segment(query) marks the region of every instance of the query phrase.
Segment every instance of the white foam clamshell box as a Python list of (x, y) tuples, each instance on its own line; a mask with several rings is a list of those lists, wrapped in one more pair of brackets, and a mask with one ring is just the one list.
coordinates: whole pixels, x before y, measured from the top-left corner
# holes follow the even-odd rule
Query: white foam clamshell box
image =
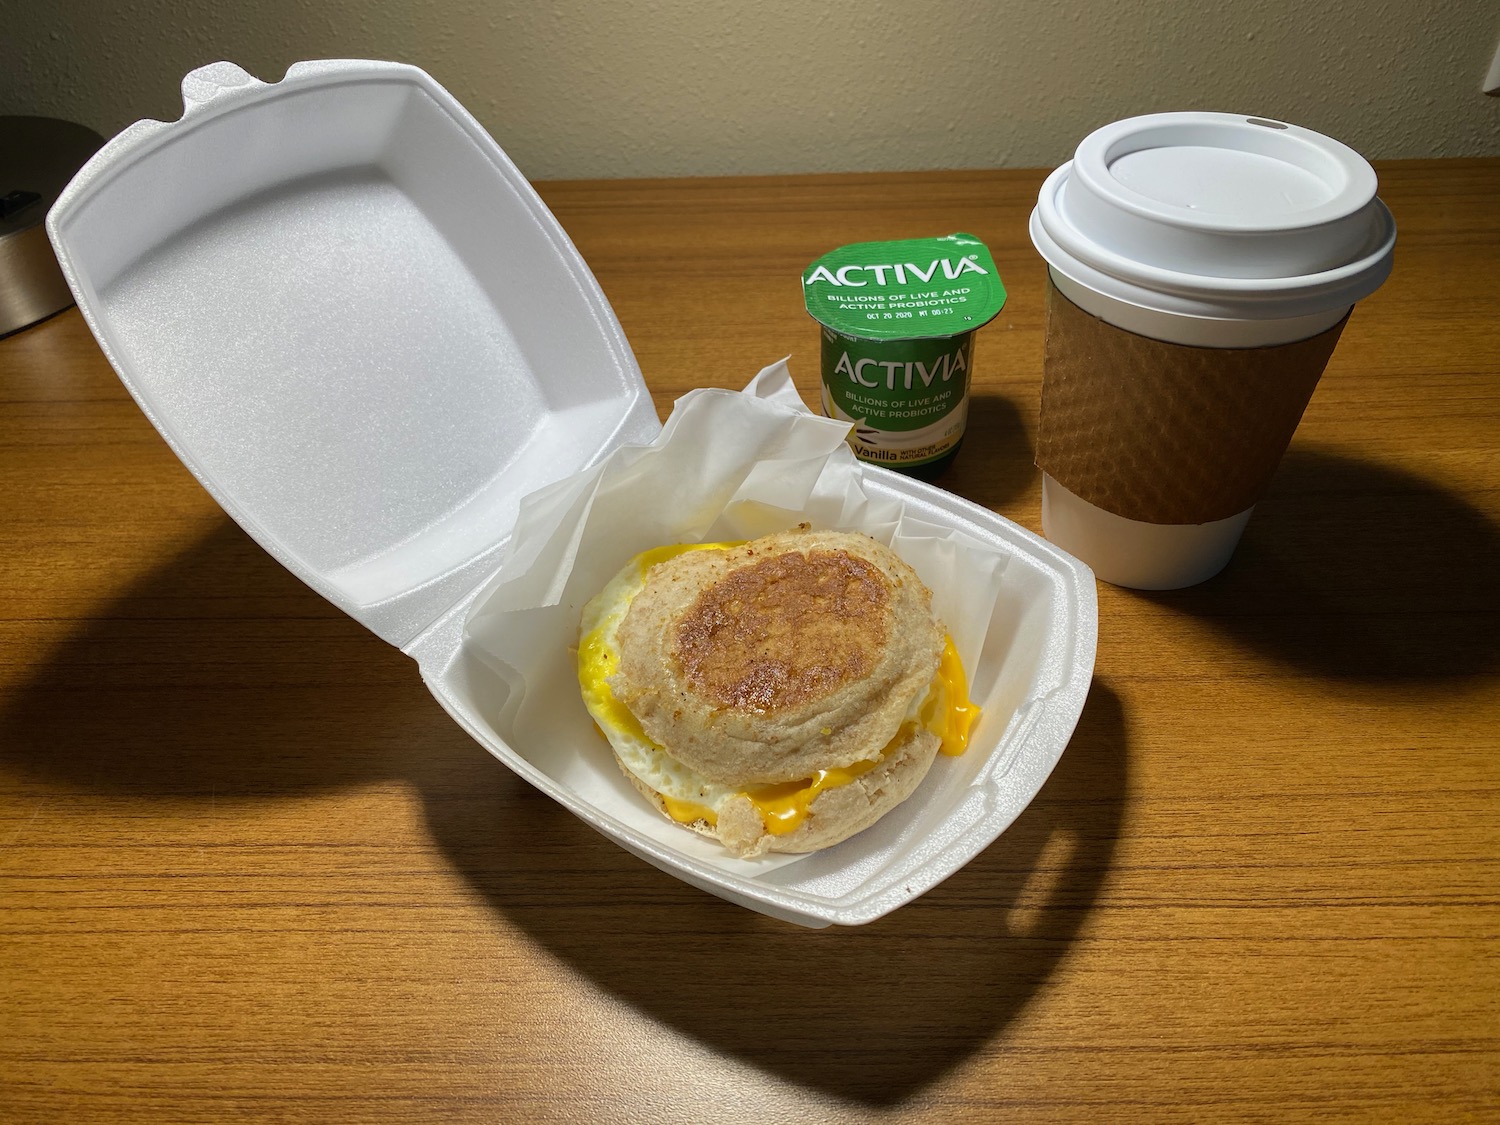
[[(139, 121), (108, 143), (64, 192), (48, 218), (48, 229), (80, 309), (120, 378), (169, 445), (228, 513), (292, 573), (414, 660), (435, 698), (495, 757), (623, 848), (695, 886), (760, 912), (807, 926), (868, 923), (928, 890), (991, 844), (1039, 791), (1074, 731), (1091, 678), (1097, 627), (1094, 581), (1087, 568), (1029, 532), (950, 493), (881, 469), (866, 469), (863, 484), (934, 523), (962, 530), (1006, 556), (1005, 584), (986, 643), (1005, 646), (993, 682), (975, 687), (985, 714), (970, 752), (935, 769), (916, 796), (873, 828), (830, 850), (760, 872), (685, 845), (699, 839), (662, 820), (659, 832), (608, 800), (586, 799), (555, 769), (556, 755), (508, 738), (505, 682), (465, 650), (464, 617), (501, 562), (523, 495), (596, 464), (621, 445), (650, 443), (661, 430), (643, 380), (616, 318), (586, 265), (537, 195), (482, 127), (426, 73), (404, 64), (342, 60), (297, 63), (279, 83), (262, 83), (229, 62), (194, 70), (183, 82), (185, 112), (177, 122)], [(576, 748), (588, 769), (615, 770), (602, 739)], [(639, 799), (620, 781), (618, 801)]]

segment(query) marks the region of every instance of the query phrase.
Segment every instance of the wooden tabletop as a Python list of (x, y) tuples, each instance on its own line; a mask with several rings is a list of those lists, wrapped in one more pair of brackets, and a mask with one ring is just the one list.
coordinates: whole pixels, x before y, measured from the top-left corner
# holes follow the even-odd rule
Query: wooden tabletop
[[(425, 691), (411, 662), (303, 588), (221, 513), (132, 404), (73, 310), (0, 342), (0, 1122), (435, 1122), (1500, 1121), (1500, 161), (1386, 163), (1380, 187), (1401, 228), (1394, 276), (1358, 309), (1230, 569), (1198, 589), (1152, 596), (1100, 585), (1097, 675), (1072, 744), (1030, 809), (978, 859), (926, 896), (865, 928), (804, 931), (709, 897), (634, 859), (510, 774), (457, 727)], [(800, 304), (800, 269), (836, 244), (970, 230), (990, 245), (1011, 294), (1002, 315), (979, 335), (970, 437), (946, 487), (1039, 531), (1036, 443), (1044, 271), (1025, 234), (1041, 171), (554, 184), (541, 189), (613, 301), (662, 414), (692, 386), (740, 387), (758, 368), (787, 354), (804, 395), (816, 394), (816, 334)]]

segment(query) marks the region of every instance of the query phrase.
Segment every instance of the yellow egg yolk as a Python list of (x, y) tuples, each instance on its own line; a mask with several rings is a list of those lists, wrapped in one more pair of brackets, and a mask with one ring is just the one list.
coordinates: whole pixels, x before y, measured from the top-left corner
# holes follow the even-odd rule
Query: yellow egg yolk
[[(609, 641), (628, 607), (628, 603), (581, 639), (578, 652), (578, 679), (587, 706), (598, 721), (667, 752), (648, 737), (632, 712), (616, 698), (607, 681), (618, 671), (619, 653)], [(822, 791), (846, 784), (877, 766), (891, 748), (910, 735), (911, 727), (904, 724), (878, 758), (818, 771), (812, 778), (745, 790), (743, 795), (756, 807), (770, 835), (787, 835), (804, 822), (811, 804)], [(948, 635), (933, 682), (919, 711), (921, 726), (940, 737), (940, 752), (953, 757), (963, 753), (980, 710), (969, 698), (965, 673), (953, 640)], [(679, 823), (717, 823), (717, 811), (703, 804), (658, 793), (667, 814)], [(736, 543), (668, 545), (642, 553), (635, 560), (642, 578), (655, 564), (692, 550), (730, 548)]]
[(713, 827), (717, 824), (717, 814), (715, 810), (707, 806), (658, 793), (664, 809), (673, 820), (683, 824), (691, 824), (702, 821)]

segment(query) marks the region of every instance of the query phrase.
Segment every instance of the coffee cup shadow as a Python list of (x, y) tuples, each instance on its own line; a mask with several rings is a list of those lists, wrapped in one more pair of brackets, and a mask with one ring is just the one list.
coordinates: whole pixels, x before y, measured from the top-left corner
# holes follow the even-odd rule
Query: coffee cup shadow
[(1230, 565), (1217, 577), (1190, 589), (1138, 594), (1157, 603), (1201, 618), (1240, 642), (1290, 666), (1336, 680), (1370, 683), (1461, 679), (1491, 671), (1500, 663), (1500, 639), (1493, 626), (1494, 607), (1500, 604), (1500, 528), (1488, 516), (1440, 484), (1396, 467), (1296, 444), (1284, 458), (1265, 497), (1259, 502)]

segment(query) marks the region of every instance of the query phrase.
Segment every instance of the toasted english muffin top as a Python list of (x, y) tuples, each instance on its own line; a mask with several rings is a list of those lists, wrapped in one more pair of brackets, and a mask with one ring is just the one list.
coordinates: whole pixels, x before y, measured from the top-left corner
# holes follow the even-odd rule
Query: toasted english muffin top
[(870, 562), (839, 548), (774, 552), (740, 566), (708, 585), (676, 623), (675, 652), (688, 686), (702, 698), (723, 707), (761, 713), (783, 710), (825, 695), (841, 685), (869, 675), (889, 637), (891, 596), (888, 579)]
[(866, 535), (799, 528), (721, 551), (694, 551), (653, 566), (619, 629), (620, 668), (610, 685), (650, 736), (679, 760), (713, 780), (732, 785), (775, 783), (811, 777), (816, 771), (876, 759), (929, 687), (940, 658), (944, 634), (931, 609), (931, 595), (915, 573), (888, 548)]

